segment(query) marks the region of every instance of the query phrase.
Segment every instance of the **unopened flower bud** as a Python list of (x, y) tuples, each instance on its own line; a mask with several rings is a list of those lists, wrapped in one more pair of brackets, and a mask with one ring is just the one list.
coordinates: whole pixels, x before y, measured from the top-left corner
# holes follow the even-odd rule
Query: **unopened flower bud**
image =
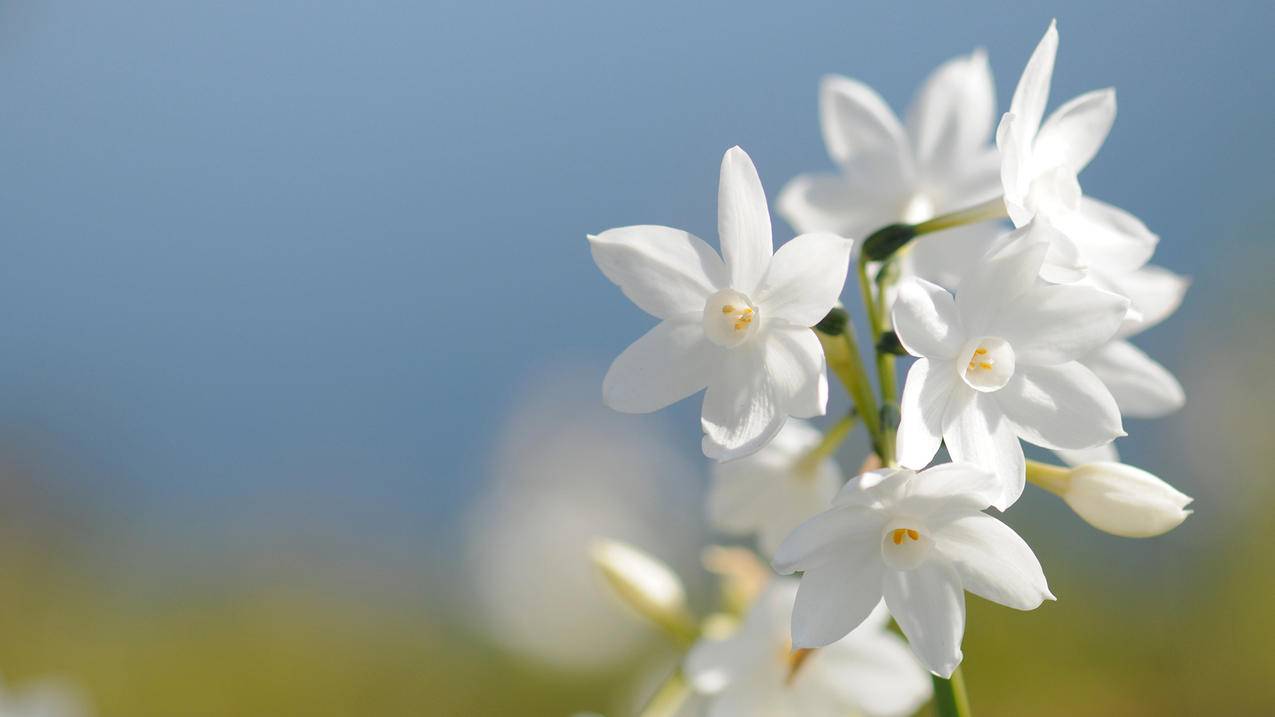
[(687, 607), (685, 591), (680, 580), (669, 567), (646, 553), (624, 543), (607, 539), (599, 539), (592, 544), (590, 551), (591, 558), (609, 584), (623, 601), (637, 612), (665, 629), (679, 639), (693, 640), (697, 629)]
[(1060, 496), (1081, 518), (1099, 530), (1123, 537), (1140, 538), (1161, 535), (1181, 524), (1192, 511), (1184, 509), (1193, 500), (1149, 472), (1125, 464), (1112, 462), (1095, 462), (1068, 469), (1031, 462), (1028, 468), (1029, 480)]

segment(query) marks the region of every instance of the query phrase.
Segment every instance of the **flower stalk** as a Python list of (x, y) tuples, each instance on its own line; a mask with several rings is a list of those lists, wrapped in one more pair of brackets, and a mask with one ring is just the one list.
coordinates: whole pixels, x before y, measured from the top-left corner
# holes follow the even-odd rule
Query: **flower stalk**
[(971, 717), (972, 713), (970, 708), (967, 690), (961, 669), (958, 667), (948, 680), (933, 675), (934, 697), (936, 712), (939, 717)]

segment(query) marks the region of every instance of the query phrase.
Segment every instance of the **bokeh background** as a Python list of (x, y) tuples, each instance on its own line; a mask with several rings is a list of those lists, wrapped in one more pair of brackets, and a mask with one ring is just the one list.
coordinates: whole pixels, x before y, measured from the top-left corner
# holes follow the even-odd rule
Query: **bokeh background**
[[(0, 674), (12, 685), (52, 676), (73, 687), (102, 715), (561, 715), (588, 708), (620, 716), (673, 659), (660, 637), (614, 604), (585, 565), (585, 542), (596, 534), (626, 538), (677, 566), (701, 606), (713, 592), (698, 563), (706, 463), (699, 455), (695, 400), (650, 416), (613, 416), (600, 407), (600, 381), (608, 361), (651, 323), (593, 268), (584, 233), (631, 223), (663, 223), (714, 238), (716, 178), (721, 152), (738, 143), (754, 157), (770, 197), (795, 173), (828, 167), (815, 116), (818, 77), (836, 71), (870, 82), (899, 111), (931, 67), (980, 45), (988, 49), (1002, 107), (1049, 18), (1058, 14), (1062, 39), (1052, 104), (1094, 87), (1117, 86), (1121, 114), (1107, 145), (1082, 178), (1087, 192), (1134, 211), (1164, 237), (1155, 262), (1195, 278), (1185, 307), (1137, 341), (1177, 373), (1190, 396), (1187, 410), (1159, 422), (1132, 422), (1123, 455), (1196, 497), (1194, 517), (1160, 540), (1126, 541), (1090, 530), (1054, 499), (1032, 490), (1008, 517), (1039, 554), (1060, 602), (1023, 614), (971, 600), (965, 670), (980, 714), (1275, 714), (1275, 586), (1271, 355), (1275, 355), (1270, 132), (1275, 92), (1269, 37), (1275, 14), (1271, 2), (871, 3), (520, 3), (258, 0), (3, 0), (0, 4), (0, 630)], [(858, 435), (841, 457), (856, 466), (867, 450)]]

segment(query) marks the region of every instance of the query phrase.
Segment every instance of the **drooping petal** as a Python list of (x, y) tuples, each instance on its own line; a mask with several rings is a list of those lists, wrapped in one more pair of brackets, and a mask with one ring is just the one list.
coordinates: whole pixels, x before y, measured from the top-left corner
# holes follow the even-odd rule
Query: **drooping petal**
[(989, 142), (996, 117), (996, 103), (993, 79), (985, 50), (979, 48), (969, 55), (953, 58), (933, 71), (919, 90), (909, 109), (907, 117), (907, 130), (919, 164), (928, 170), (947, 171)]
[(781, 191), (776, 201), (777, 210), (781, 217), (799, 233), (830, 232), (846, 237), (861, 237), (882, 224), (878, 217), (881, 208), (867, 205), (844, 176), (824, 173), (801, 174), (788, 182)]
[(926, 280), (914, 277), (909, 277), (900, 282), (892, 311), (893, 325), (900, 341), (910, 354), (916, 356), (939, 359), (952, 359), (958, 354), (967, 338), (957, 308), (957, 303), (946, 290)]
[(766, 327), (762, 336), (758, 336), (764, 347), (764, 377), (771, 383), (781, 413), (802, 418), (808, 418), (825, 414), (828, 397), (828, 387), (823, 349), (813, 330), (801, 326), (783, 325), (776, 323)]
[(792, 626), (792, 643), (795, 648), (823, 647), (844, 637), (863, 622), (882, 598), (882, 578), (886, 570), (880, 556), (879, 537), (875, 540), (865, 540), (842, 543), (843, 551), (838, 558), (806, 571), (802, 578), (793, 611)]
[(797, 326), (811, 327), (822, 320), (836, 303), (845, 284), (853, 241), (830, 233), (812, 233), (799, 236), (784, 244), (774, 255), (754, 297), (764, 320), (781, 319)]
[(646, 225), (616, 228), (588, 238), (594, 261), (606, 277), (621, 288), (624, 294), (644, 311), (659, 318), (666, 318), (682, 313), (703, 310), (707, 297), (726, 284), (727, 274), (721, 259), (707, 243), (685, 231), (661, 226)]
[(943, 421), (948, 401), (958, 379), (957, 371), (953, 362), (940, 360), (920, 359), (913, 364), (907, 375), (900, 405), (901, 419), (897, 434), (897, 452), (899, 462), (904, 466), (918, 470), (927, 466), (934, 457), (942, 440)]
[(1025, 484), (1025, 459), (1013, 425), (1007, 420), (991, 394), (982, 393), (959, 384), (949, 400), (944, 423), (944, 442), (954, 462), (968, 463), (993, 473), (1001, 487), (1001, 494), (992, 506), (1004, 511), (1020, 497)]
[(730, 287), (746, 294), (751, 294), (766, 271), (773, 253), (772, 230), (766, 197), (759, 177), (751, 158), (737, 146), (727, 151), (723, 157), (719, 184), (718, 227), (723, 257), (730, 277)]
[(861, 506), (843, 506), (829, 509), (802, 523), (780, 544), (772, 562), (774, 569), (782, 574), (798, 571), (809, 571), (831, 561), (839, 561), (844, 550), (857, 550), (856, 546), (870, 546), (872, 551), (879, 555), (878, 542), (886, 520), (880, 513)]
[(1080, 197), (1077, 210), (1050, 217), (1055, 227), (1075, 243), (1091, 270), (1115, 274), (1135, 271), (1143, 266), (1150, 258), (1159, 240), (1140, 220), (1125, 211), (1090, 197)]
[(1135, 272), (1097, 277), (1096, 285), (1131, 299), (1131, 313), (1137, 314), (1135, 320), (1127, 320), (1116, 336), (1123, 338), (1134, 335), (1161, 322), (1176, 311), (1191, 283), (1190, 278), (1175, 273), (1159, 266), (1148, 265)]
[(1140, 418), (1158, 418), (1180, 409), (1185, 403), (1184, 391), (1177, 379), (1164, 367), (1128, 341), (1113, 341), (1083, 358), (1082, 363), (1094, 372), (1111, 393), (1123, 415)]
[(896, 182), (911, 173), (911, 156), (905, 133), (897, 118), (882, 98), (868, 86), (850, 78), (839, 76), (825, 76), (820, 84), (820, 109), (821, 127), (826, 147), (833, 161), (843, 166), (853, 163), (862, 165), (867, 159), (881, 176), (882, 182)]
[(1053, 366), (1020, 366), (1006, 386), (994, 394), (995, 400), (1020, 437), (1030, 442), (1047, 448), (1080, 449), (1105, 444), (1124, 434), (1119, 409), (1110, 392), (1092, 371), (1077, 362), (1073, 361)]
[(767, 374), (765, 341), (754, 340), (745, 345), (724, 351), (711, 373), (703, 404), (701, 422), (704, 433), (702, 448), (707, 457), (722, 461), (749, 455), (765, 445), (782, 427), (788, 415), (782, 413), (776, 382)]
[(889, 609), (916, 654), (929, 670), (947, 679), (962, 660), (961, 644), (965, 621), (964, 594), (959, 577), (954, 568), (942, 558), (931, 558), (912, 570), (903, 571), (887, 570), (883, 584), (884, 598)]
[(1020, 610), (1036, 609), (1045, 599), (1054, 599), (1039, 562), (1031, 549), (1018, 534), (998, 519), (979, 512), (970, 512), (935, 529), (935, 548), (949, 560), (960, 576), (964, 589), (991, 601)]
[(1003, 248), (987, 255), (961, 283), (955, 302), (965, 335), (971, 338), (984, 335), (1005, 307), (1010, 306), (1035, 284), (1050, 244), (1040, 238), (1049, 231), (1047, 225), (1038, 220), (1011, 233)]
[(1091, 287), (1068, 285), (1043, 285), (1028, 290), (1013, 304), (1005, 308), (987, 332), (1003, 338), (1012, 345), (1017, 363), (1024, 364), (1052, 365), (1078, 359), (1111, 339), (1123, 322), (1130, 302), (1123, 297)]
[(1040, 127), (1048, 100), (1058, 43), (1058, 36), (1055, 20), (1051, 22), (1044, 35), (1033, 52), (1020, 78), (1013, 95), (1009, 111), (1018, 117), (1022, 123), (1022, 129), (1027, 136), (1034, 137)]
[(706, 388), (724, 350), (712, 344), (704, 335), (700, 312), (674, 316), (662, 322), (632, 344), (614, 360), (603, 381), (603, 398), (606, 405), (615, 410), (628, 413), (646, 413), (660, 409)]
[(1032, 162), (1039, 171), (1062, 165), (1067, 167), (1077, 175), (1092, 159), (1105, 141), (1116, 116), (1116, 95), (1113, 87), (1089, 92), (1074, 98), (1055, 110), (1041, 128), (1035, 140)]

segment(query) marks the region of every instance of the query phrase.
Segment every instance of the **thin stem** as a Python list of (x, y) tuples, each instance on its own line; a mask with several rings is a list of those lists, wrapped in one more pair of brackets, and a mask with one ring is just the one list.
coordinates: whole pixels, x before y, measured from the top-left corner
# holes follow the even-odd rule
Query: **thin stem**
[(842, 441), (851, 433), (857, 422), (857, 411), (853, 410), (831, 426), (816, 446), (799, 459), (796, 470), (800, 473), (813, 475), (822, 461), (834, 454)]
[[(894, 355), (878, 350), (877, 346), (885, 330), (884, 299), (883, 285), (874, 297), (873, 283), (869, 280), (866, 255), (861, 252), (858, 261), (858, 276), (861, 294), (869, 324), (877, 372), (881, 393), (882, 405), (897, 403), (897, 382)], [(891, 466), (895, 465), (894, 448), (895, 439), (892, 425), (880, 433), (877, 452), (884, 465)]]
[(1069, 477), (1070, 469), (1063, 467), (1029, 460), (1026, 464), (1026, 480), (1056, 495), (1061, 496), (1067, 491), (1070, 482)]
[(870, 435), (874, 451), (880, 451), (881, 435), (878, 409), (862, 361), (852, 323), (848, 323), (840, 334), (833, 336), (819, 331), (815, 332), (824, 349), (829, 368), (841, 380), (853, 402), (857, 413)]
[(1002, 197), (998, 197), (974, 206), (937, 216), (929, 220), (917, 224), (913, 227), (915, 235), (919, 236), (969, 224), (1007, 218), (1006, 206)]
[(677, 713), (688, 694), (688, 685), (680, 670), (673, 673), (655, 692), (639, 713), (639, 717), (671, 717)]
[(949, 680), (933, 675), (934, 695), (934, 700), (937, 716), (942, 717), (971, 717), (972, 713), (969, 704), (968, 694), (961, 669), (958, 667), (952, 674)]

